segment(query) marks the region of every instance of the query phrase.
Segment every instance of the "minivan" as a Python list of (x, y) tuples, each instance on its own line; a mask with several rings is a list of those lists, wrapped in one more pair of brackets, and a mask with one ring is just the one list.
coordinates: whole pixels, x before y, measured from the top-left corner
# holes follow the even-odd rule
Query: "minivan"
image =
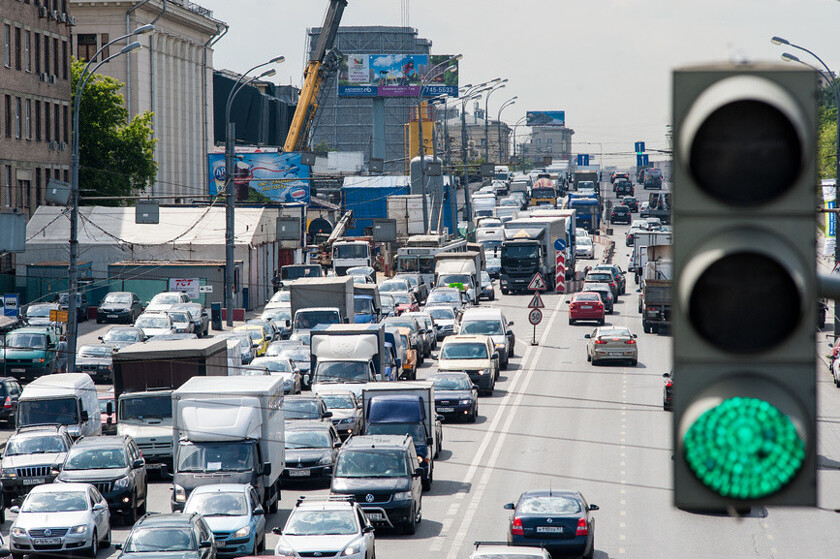
[(23, 389), (19, 398), (16, 422), (18, 428), (36, 425), (65, 425), (71, 437), (76, 438), (101, 434), (101, 415), (96, 388), (90, 376), (83, 373), (61, 373), (37, 378)]

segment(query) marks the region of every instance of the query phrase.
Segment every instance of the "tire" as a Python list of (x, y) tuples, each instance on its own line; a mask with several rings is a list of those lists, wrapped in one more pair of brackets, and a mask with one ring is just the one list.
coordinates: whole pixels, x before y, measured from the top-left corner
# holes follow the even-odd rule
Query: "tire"
[(138, 510), (136, 504), (136, 495), (134, 495), (127, 511), (123, 515), (123, 520), (127, 526), (132, 526), (136, 523)]
[(605, 319), (600, 319), (598, 322), (599, 325), (601, 326), (605, 325)]
[(6, 517), (5, 508), (0, 508), (0, 524), (5, 523), (6, 519)]
[(636, 360), (632, 360), (630, 363), (630, 367), (637, 367), (638, 363), (638, 361)]
[(108, 533), (107, 533), (105, 538), (102, 542), (100, 546), (100, 547), (104, 549), (106, 548), (110, 548), (112, 539), (112, 533), (110, 527), (109, 528)]
[(423, 491), (429, 491), (431, 488), (433, 481), (433, 470), (430, 468), (429, 474), (427, 475), (426, 479), (422, 480), (422, 487)]
[(501, 362), (500, 367), (503, 370), (507, 370), (509, 365), (509, 359), (508, 357), (504, 357), (506, 358)]
[(412, 509), (411, 518), (407, 524), (403, 526), (403, 533), (409, 535), (414, 535), (416, 532), (417, 515), (413, 507)]
[(591, 357), (587, 352), (587, 362), (591, 362)]
[(96, 321), (97, 324), (102, 324), (103, 321), (97, 316)]
[(470, 423), (475, 423), (477, 418), (477, 404), (473, 409), (472, 413), (467, 417), (467, 422)]
[(90, 547), (85, 551), (85, 555), (92, 558), (96, 558), (99, 548), (98, 535), (95, 529), (94, 529), (92, 537), (92, 542)]
[(24, 559), (24, 555), (25, 554), (12, 552), (11, 556), (12, 558), (13, 559)]
[(501, 290), (503, 295), (507, 295), (509, 294), (509, 290), (503, 289)]
[(594, 556), (595, 547), (594, 543), (594, 539), (593, 537), (592, 544), (592, 545), (589, 551), (583, 555), (583, 559), (592, 559)]
[(575, 324), (575, 320), (570, 318), (569, 321), (569, 325), (573, 325)]
[(278, 512), (279, 504), (281, 498), (280, 479), (279, 477), (276, 483), (276, 497), (273, 503), (269, 504), (266, 509), (269, 514), (274, 514)]
[(643, 322), (643, 329), (644, 333), (650, 333), (651, 330), (649, 326), (646, 322)]

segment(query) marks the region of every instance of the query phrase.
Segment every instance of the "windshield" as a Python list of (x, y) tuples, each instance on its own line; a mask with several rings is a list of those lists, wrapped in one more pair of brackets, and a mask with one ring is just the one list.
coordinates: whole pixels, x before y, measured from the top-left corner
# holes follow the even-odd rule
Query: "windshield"
[(405, 272), (418, 271), (418, 257), (412, 256), (398, 255), (396, 259), (396, 265), (397, 271), (401, 272)]
[(552, 188), (533, 188), (531, 194), (532, 198), (551, 198), (555, 197), (555, 190)]
[(409, 475), (404, 453), (383, 451), (347, 450), (340, 452), (337, 460), (334, 475), (338, 477), (358, 478), (369, 477), (379, 478), (400, 477), (405, 477)]
[(453, 291), (435, 291), (429, 295), (427, 299), (427, 303), (440, 302), (454, 302), (456, 303), (460, 301), (460, 297), (458, 293)]
[(177, 472), (250, 471), (254, 469), (254, 443), (233, 442), (233, 443), (208, 442), (200, 444), (184, 443), (178, 448)]
[(488, 359), (487, 346), (481, 343), (452, 343), (445, 344), (441, 352), (441, 359)]
[(309, 329), (321, 324), (337, 324), (340, 322), (338, 313), (334, 311), (300, 311), (296, 314), (294, 326), (295, 329)]
[(122, 448), (83, 448), (73, 447), (70, 451), (63, 467), (64, 470), (82, 470), (105, 469), (119, 469), (128, 467), (125, 453)]
[(574, 296), (573, 302), (597, 302), (601, 301), (600, 294), (592, 292), (587, 293), (579, 293)]
[(323, 448), (328, 448), (332, 446), (328, 434), (324, 431), (298, 431), (292, 430), (286, 432), (285, 449), (300, 449)]
[(291, 321), (291, 315), (289, 311), (284, 311), (272, 310), (264, 312), (261, 316), (261, 319), (271, 321), (279, 321), (281, 324), (285, 321)]
[(284, 280), (293, 280), (301, 278), (314, 277), (321, 277), (321, 270), (320, 266), (303, 266), (285, 267), (281, 268), (281, 278)]
[(321, 411), (316, 401), (307, 399), (288, 399), (285, 403), (285, 415), (286, 419), (310, 419), (321, 420)]
[(540, 257), (539, 245), (535, 244), (503, 244), (502, 249), (502, 258), (511, 259), (536, 259)]
[(168, 312), (169, 315), (173, 322), (183, 323), (192, 321), (187, 312)]
[[(331, 383), (364, 383), (368, 381), (368, 365), (364, 362), (319, 362), (312, 382)], [(287, 409), (287, 418), (288, 416), (288, 407)]]
[(394, 300), (392, 296), (384, 294), (380, 296), (380, 300), (382, 308), (389, 311), (393, 310), (395, 304)]
[(67, 449), (64, 439), (55, 435), (44, 435), (42, 436), (30, 436), (12, 437), (7, 443), (5, 449), (4, 456), (9, 456), (35, 454), (56, 453), (65, 452)]
[(13, 333), (6, 335), (5, 345), (7, 348), (14, 349), (45, 349), (46, 345), (46, 337), (44, 334), (22, 333)]
[(193, 493), (190, 497), (184, 508), (184, 514), (198, 513), (204, 516), (245, 516), (249, 514), (247, 501), (243, 492), (211, 492), (209, 493)]
[(290, 302), (290, 291), (278, 291), (270, 298), (270, 302)]
[(583, 246), (592, 246), (593, 243), (590, 237), (581, 237), (576, 241), (578, 245)]
[(333, 248), (333, 258), (340, 259), (366, 259), (368, 256), (369, 246), (366, 244), (349, 244), (345, 245), (338, 245)]
[(281, 352), (280, 356), (287, 358), (291, 361), (298, 362), (309, 362), (311, 358), (309, 351), (305, 349), (286, 349)]
[(382, 283), (379, 288), (380, 292), (406, 292), (409, 288), (404, 280), (397, 281), (387, 281)]
[(124, 551), (130, 553), (140, 553), (179, 552), (195, 550), (196, 546), (193, 540), (192, 531), (188, 528), (180, 528), (155, 526), (157, 527), (144, 528), (132, 530), (128, 539), (124, 545)]
[(350, 395), (338, 394), (322, 394), (321, 397), (328, 409), (355, 409), (355, 404), (353, 399)]
[(410, 284), (410, 286), (414, 287), (418, 285), (418, 281), (416, 277), (408, 275), (404, 276), (403, 276), (399, 279), (402, 279), (406, 281)]
[(170, 329), (170, 322), (167, 318), (161, 317), (139, 317), (135, 323), (135, 326), (146, 329)]
[(117, 330), (112, 330), (106, 333), (104, 337), (104, 341), (134, 341), (139, 339), (139, 334), (136, 330), (126, 329), (115, 329)]
[(37, 493), (28, 495), (21, 507), (21, 513), (50, 513), (84, 511), (87, 510), (88, 501), (84, 492), (73, 492)]
[(462, 322), (460, 333), (462, 334), (479, 335), (504, 335), (504, 330), (500, 321), (498, 320), (475, 320), (471, 321), (466, 321)]
[(132, 300), (131, 295), (116, 293), (109, 293), (105, 298), (103, 302), (105, 303), (122, 304), (130, 304)]
[(355, 314), (374, 314), (374, 309), (372, 299), (364, 297), (355, 297), (354, 300), (354, 310)]
[(266, 368), (271, 372), (291, 372), (292, 370), (291, 363), (284, 359), (257, 358), (250, 364), (253, 366), (257, 366)]
[(426, 310), (435, 320), (454, 320), (455, 318), (454, 312), (450, 309), (443, 307), (439, 308), (432, 308)]
[(78, 355), (81, 357), (110, 357), (113, 355), (113, 351), (111, 347), (103, 345), (97, 346), (84, 346), (79, 349)]
[(119, 420), (123, 421), (130, 420), (138, 420), (142, 421), (167, 419), (172, 417), (172, 411), (171, 396), (167, 395), (139, 397), (121, 396), (119, 406)]
[(463, 377), (454, 377), (444, 376), (442, 377), (435, 377), (433, 380), (434, 386), (436, 390), (470, 390), (472, 387), (472, 383), (469, 378)]
[(365, 431), (366, 435), (397, 435), (402, 436), (407, 434), (411, 436), (416, 447), (423, 447), (426, 443), (422, 424), (412, 423), (375, 423), (368, 424)]
[(34, 306), (27, 309), (26, 316), (31, 318), (38, 317), (49, 317), (51, 309), (52, 310), (56, 307), (50, 306)]
[(293, 514), (283, 532), (287, 536), (337, 535), (352, 535), (357, 533), (358, 529), (355, 518), (354, 510), (298, 510)]
[(180, 295), (176, 294), (168, 293), (163, 293), (157, 295), (153, 297), (150, 304), (177, 304), (181, 302)]
[(19, 402), (18, 415), (18, 420), (19, 426), (32, 425), (59, 424), (70, 425), (78, 423), (77, 407), (75, 399), (71, 397), (63, 398), (43, 400), (27, 400)]
[(458, 284), (469, 285), (471, 277), (469, 274), (449, 274), (445, 275), (441, 275), (438, 279), (438, 286), (448, 286), (451, 284)]
[(391, 294), (391, 298), (395, 305), (408, 304), (410, 305), (412, 303), (411, 298), (409, 294), (404, 292), (396, 292)]

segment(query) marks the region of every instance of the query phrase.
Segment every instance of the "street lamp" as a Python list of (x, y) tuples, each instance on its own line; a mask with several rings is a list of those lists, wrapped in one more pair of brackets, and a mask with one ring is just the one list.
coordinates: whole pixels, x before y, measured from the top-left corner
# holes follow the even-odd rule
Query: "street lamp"
[(517, 127), (521, 125), (523, 122), (527, 120), (527, 115), (525, 115), (522, 117), (514, 124), (513, 129), (513, 155), (515, 158), (516, 154), (516, 131)]
[(492, 81), (497, 84), (489, 88), (487, 95), (485, 97), (485, 109), (484, 113), (485, 127), (484, 133), (485, 145), (485, 162), (489, 162), (489, 127), (488, 106), (489, 98), (493, 92), (506, 87), (507, 77), (503, 81), (501, 78), (497, 78)]
[(235, 298), (234, 269), (235, 263), (234, 259), (235, 245), (234, 233), (235, 229), (235, 189), (232, 184), (233, 173), (235, 131), (235, 123), (231, 121), (230, 116), (233, 100), (242, 88), (259, 78), (272, 76), (276, 73), (274, 69), (269, 70), (258, 76), (243, 81), (250, 72), (268, 65), (281, 63), (285, 60), (285, 56), (277, 56), (266, 62), (254, 66), (238, 77), (232, 87), (227, 99), (225, 111), (226, 138), (225, 145), (225, 185), (224, 190), (226, 198), (225, 270), (225, 285), (224, 296), (226, 307), (226, 326), (233, 326), (233, 311)]
[(68, 284), (67, 350), (67, 372), (74, 372), (78, 332), (77, 302), (78, 286), (78, 226), (80, 147), (79, 137), (80, 105), (82, 95), (90, 77), (103, 65), (115, 58), (141, 47), (138, 41), (131, 42), (114, 54), (104, 58), (91, 69), (90, 68), (102, 52), (112, 45), (127, 38), (152, 33), (155, 29), (153, 25), (147, 24), (136, 29), (131, 33), (119, 37), (101, 46), (87, 63), (78, 79), (74, 100), (72, 150), (71, 162), (72, 166), (71, 188), (70, 247), (68, 274)]
[[(799, 45), (794, 44), (783, 38), (774, 35), (770, 42), (776, 45), (785, 45), (809, 54), (819, 62), (825, 70), (824, 72), (801, 60), (797, 57), (787, 52), (782, 54), (782, 59), (787, 62), (797, 62), (809, 67), (820, 73), (833, 89), (835, 99), (836, 121), (835, 172), (835, 194), (840, 191), (840, 84), (826, 63), (812, 51)], [(840, 315), (837, 311), (837, 305), (835, 305), (834, 322), (834, 336), (840, 335)], [(835, 264), (840, 260), (840, 243), (835, 235), (835, 246), (834, 250)], [(837, 214), (833, 218), (837, 221)]]
[(498, 136), (499, 156), (499, 164), (501, 165), (503, 161), (502, 135), (501, 132), (501, 114), (504, 109), (516, 103), (518, 96), (514, 96), (503, 103), (498, 112), (497, 117)]

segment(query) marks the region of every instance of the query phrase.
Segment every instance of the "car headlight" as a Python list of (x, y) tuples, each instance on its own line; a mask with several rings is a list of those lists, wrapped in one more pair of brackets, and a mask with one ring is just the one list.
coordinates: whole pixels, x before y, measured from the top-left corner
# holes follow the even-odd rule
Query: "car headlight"
[(496, 349), (505, 349), (505, 344), (503, 343), (496, 343), (495, 346)]
[(352, 542), (342, 551), (341, 556), (348, 556), (360, 553), (362, 550), (364, 543), (364, 539), (360, 538)]
[(251, 527), (250, 526), (246, 526), (236, 531), (232, 536), (234, 538), (241, 538), (249, 536), (251, 531)]
[(114, 483), (114, 487), (119, 489), (123, 489), (128, 487), (130, 483), (130, 480), (128, 476), (126, 476), (116, 480)]
[(346, 418), (339, 420), (338, 424), (343, 425), (349, 425), (354, 423), (355, 422), (355, 418), (349, 417), (351, 418)]
[(34, 363), (42, 363), (44, 362), (44, 358), (36, 358), (31, 361)]
[(175, 502), (180, 503), (184, 503), (186, 500), (186, 496), (185, 489), (181, 486), (175, 483), (173, 488), (174, 494), (174, 498)]
[(28, 535), (25, 529), (18, 527), (14, 526), (16, 527), (12, 527), (11, 531), (12, 535), (20, 537), (24, 537)]
[(72, 527), (69, 532), (72, 534), (84, 534), (87, 530), (87, 525), (79, 525)]
[(284, 389), (293, 387), (292, 386), (292, 382), (290, 379), (286, 379), (283, 383)]
[(412, 496), (412, 495), (411, 491), (404, 491), (402, 492), (398, 492), (393, 494), (393, 499), (396, 501), (400, 501), (411, 500)]
[(477, 374), (481, 376), (485, 375), (487, 373), (487, 369), (477, 370)]
[(17, 477), (16, 470), (14, 469), (3, 469), (1, 470), (0, 471), (0, 476), (7, 479), (11, 478), (15, 478)]
[(469, 405), (471, 402), (471, 400), (467, 399), (462, 399), (464, 400), (459, 400), (459, 404), (462, 405)]
[(275, 555), (295, 556), (295, 550), (286, 540), (281, 538), (275, 548)]
[(329, 455), (325, 455), (319, 460), (318, 464), (321, 465), (328, 465), (332, 463), (332, 457)]

